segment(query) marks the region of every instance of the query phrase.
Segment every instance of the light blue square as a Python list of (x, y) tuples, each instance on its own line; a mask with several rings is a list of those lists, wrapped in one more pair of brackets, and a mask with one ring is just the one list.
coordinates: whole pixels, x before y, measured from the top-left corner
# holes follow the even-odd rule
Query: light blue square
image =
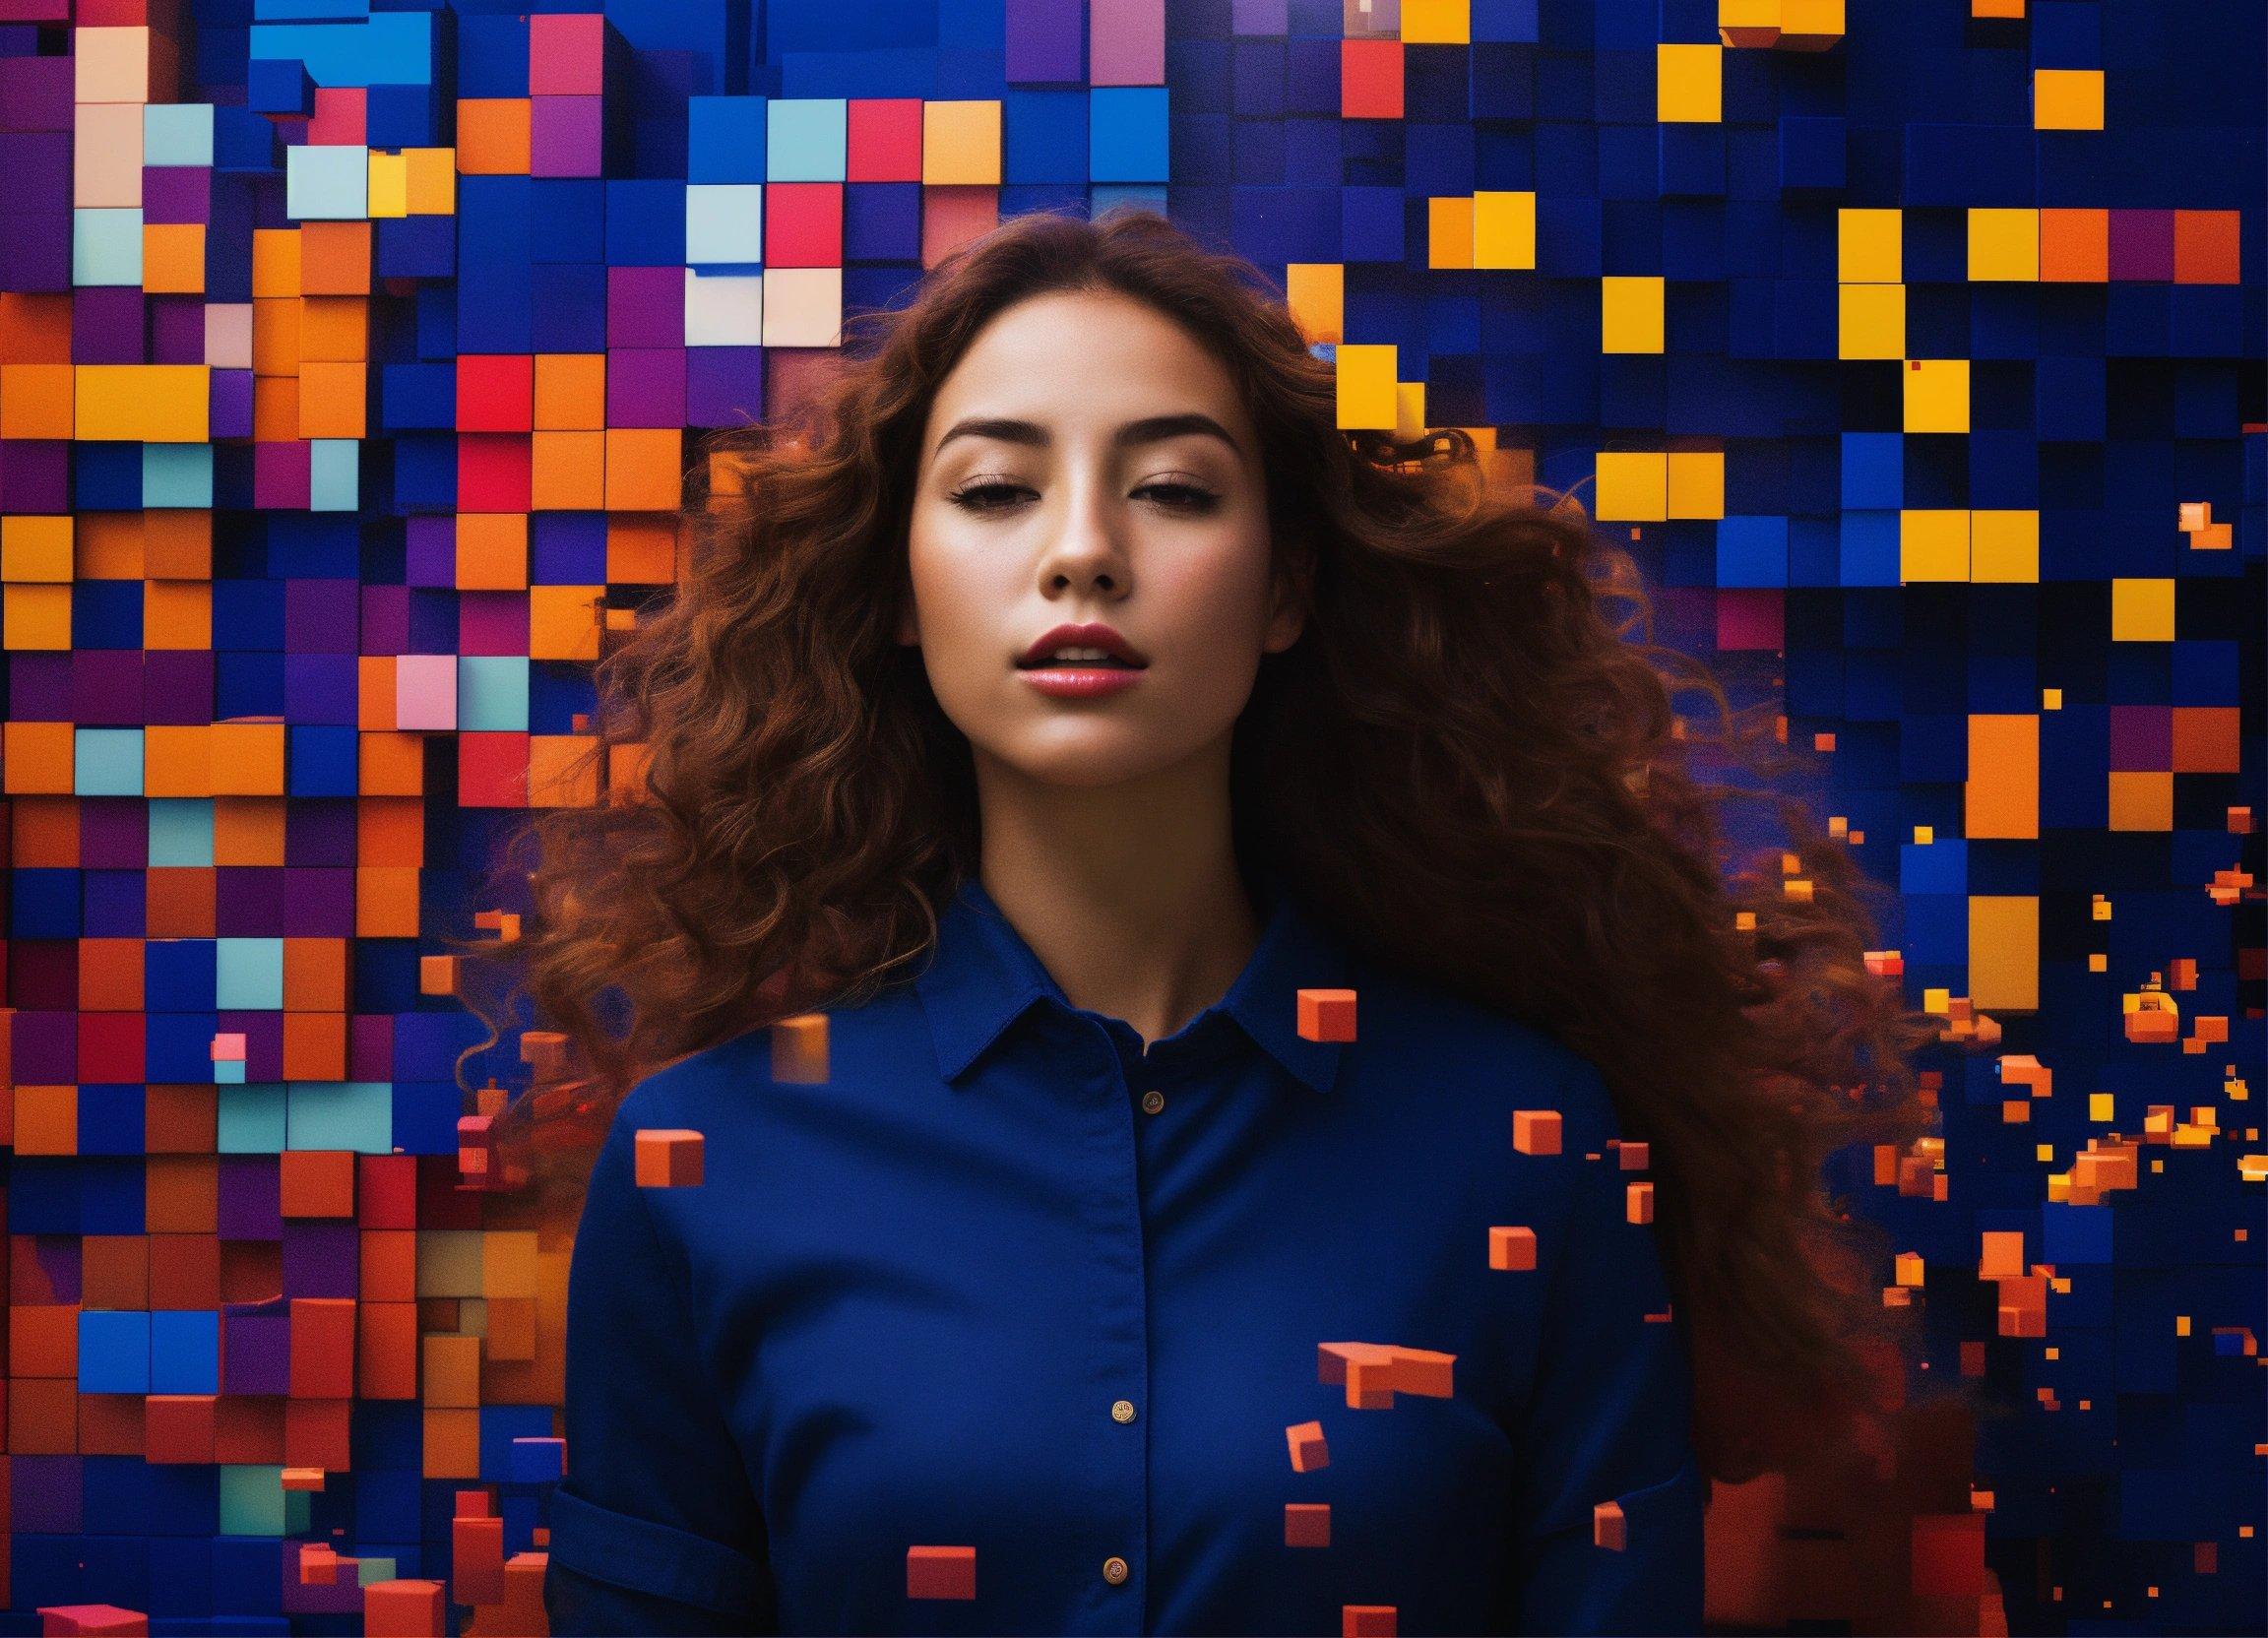
[(284, 940), (279, 937), (220, 937), (215, 940), (216, 1007), (224, 1010), (281, 1010), (284, 1004)]
[(147, 1394), (150, 1390), (150, 1313), (146, 1310), (122, 1311), (81, 1309), (79, 1316), (78, 1347), (78, 1391), (82, 1393), (118, 1393)]
[(687, 184), (686, 189), (686, 262), (691, 265), (762, 263), (762, 184)]
[(1166, 182), (1169, 178), (1168, 142), (1168, 88), (1162, 87), (1100, 87), (1090, 91), (1090, 179), (1096, 182)]
[(214, 162), (214, 111), (212, 105), (201, 103), (152, 103), (145, 106), (143, 162), (147, 166), (211, 166)]
[(284, 1152), (286, 1133), (286, 1103), (284, 1087), (279, 1083), (256, 1083), (221, 1087), (217, 1094), (217, 1153), (274, 1154)]
[(368, 148), (358, 145), (297, 146), (286, 150), (286, 215), (293, 220), (367, 220)]
[(291, 1082), (287, 1089), (286, 1135), (290, 1149), (349, 1150), (362, 1153), (389, 1154), (393, 1148), (392, 1085), (382, 1082)]
[(148, 859), (152, 867), (211, 867), (214, 863), (214, 803), (212, 798), (155, 797), (147, 800)]
[(771, 181), (847, 181), (848, 127), (846, 98), (773, 98), (766, 105), (766, 176)]
[(350, 439), (312, 439), (310, 443), (310, 511), (354, 511), (358, 505), (358, 472), (360, 440)]
[(528, 657), (500, 656), (461, 656), (458, 662), (458, 727), (460, 731), (528, 732), (530, 725), (530, 662)]
[(142, 729), (138, 727), (78, 727), (75, 732), (74, 793), (81, 796), (140, 795), (143, 790), (144, 746)]
[(83, 209), (74, 210), (73, 256), (73, 284), (82, 286), (139, 285), (143, 280), (143, 211), (139, 207)]
[(210, 443), (150, 444), (143, 445), (143, 507), (212, 509), (214, 490), (213, 447)]

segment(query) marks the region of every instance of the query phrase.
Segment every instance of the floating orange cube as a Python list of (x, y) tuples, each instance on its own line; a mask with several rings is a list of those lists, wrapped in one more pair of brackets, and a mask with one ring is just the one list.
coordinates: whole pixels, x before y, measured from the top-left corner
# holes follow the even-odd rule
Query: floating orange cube
[(670, 1187), (697, 1186), (704, 1181), (704, 1134), (692, 1129), (641, 1128), (635, 1132), (635, 1174), (638, 1187)]
[(1491, 1227), (1489, 1230), (1489, 1265), (1491, 1269), (1509, 1271), (1534, 1270), (1537, 1266), (1537, 1242), (1533, 1228), (1525, 1227)]
[(1554, 1155), (1562, 1152), (1562, 1116), (1558, 1110), (1515, 1110), (1513, 1116), (1513, 1146), (1517, 1152), (1529, 1155)]
[(976, 1596), (976, 1549), (972, 1546), (909, 1546), (907, 1558), (908, 1598), (973, 1600)]
[(1297, 991), (1297, 1034), (1303, 1039), (1316, 1041), (1351, 1042), (1355, 1040), (1355, 1018), (1356, 992), (1352, 989), (1302, 988)]

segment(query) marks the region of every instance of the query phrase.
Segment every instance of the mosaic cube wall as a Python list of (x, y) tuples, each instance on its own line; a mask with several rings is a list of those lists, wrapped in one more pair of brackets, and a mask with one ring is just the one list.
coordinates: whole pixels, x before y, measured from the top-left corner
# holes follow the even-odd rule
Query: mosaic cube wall
[[(460, 1175), (458, 1054), (486, 1036), (455, 994), (440, 939), (499, 934), (512, 908), (474, 899), (498, 827), (529, 803), (572, 802), (599, 638), (670, 585), (688, 433), (774, 412), (812, 381), (849, 312), (890, 303), (944, 251), (1018, 212), (1146, 202), (1250, 256), (1339, 366), (1346, 425), (1461, 425), (1628, 540), (1663, 588), (1664, 635), (1783, 703), (1790, 738), (1824, 753), (1836, 824), (1900, 906), (1890, 937), (1913, 1001), (1944, 1015), (1940, 1145), (1858, 1164), (1852, 1205), (1894, 1238), (1884, 1299), (1924, 1308), (1930, 1371), (1985, 1392), (1970, 1494), (1917, 1515), (1896, 1573), (1990, 1631), (2237, 1631), (2257, 1624), (2263, 1588), (2262, 658), (2264, 530), (2262, 7), (2244, 0), (914, 0), (443, 4), (433, 0), (0, 0), (0, 770), (7, 1334), (0, 1465), (0, 1631), (103, 1630), (106, 1605), (168, 1632), (537, 1632), (569, 1243)], [(1848, 1539), (1783, 1526), (1774, 1580), (1711, 1593), (1717, 1615), (1773, 1629), (1874, 1631)], [(529, 1076), (511, 1038), (469, 1064), (506, 1092)]]

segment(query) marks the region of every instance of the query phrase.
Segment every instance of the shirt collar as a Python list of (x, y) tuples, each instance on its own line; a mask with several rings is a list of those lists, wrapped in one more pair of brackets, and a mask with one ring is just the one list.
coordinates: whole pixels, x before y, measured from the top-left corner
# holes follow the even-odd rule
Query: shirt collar
[[(973, 873), (940, 912), (933, 957), (914, 981), (930, 1028), (940, 1075), (953, 1083), (1032, 1004), (1045, 999), (1070, 1012), (1072, 1003)], [(1222, 1011), (1299, 1082), (1321, 1093), (1332, 1090), (1343, 1053), (1343, 1043), (1310, 1040), (1297, 1034), (1297, 989), (1352, 987), (1349, 950), (1304, 909), (1273, 873), (1263, 869), (1254, 885), (1264, 925), (1256, 949), (1227, 995), (1199, 1016)]]

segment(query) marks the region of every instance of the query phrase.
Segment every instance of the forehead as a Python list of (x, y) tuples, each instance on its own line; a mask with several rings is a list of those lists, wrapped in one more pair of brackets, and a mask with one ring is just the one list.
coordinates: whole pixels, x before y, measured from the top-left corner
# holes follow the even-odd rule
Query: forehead
[[(1256, 459), (1255, 439), (1233, 379), (1216, 355), (1172, 319), (1145, 304), (1112, 292), (1054, 292), (1016, 303), (988, 321), (940, 386), (929, 410), (922, 447), (927, 459), (956, 424), (969, 417), (1007, 418), (1033, 423), (1054, 442), (1106, 440), (1127, 422), (1191, 411), (1212, 417), (1230, 432), (1243, 459)], [(981, 441), (956, 437), (954, 450)]]

